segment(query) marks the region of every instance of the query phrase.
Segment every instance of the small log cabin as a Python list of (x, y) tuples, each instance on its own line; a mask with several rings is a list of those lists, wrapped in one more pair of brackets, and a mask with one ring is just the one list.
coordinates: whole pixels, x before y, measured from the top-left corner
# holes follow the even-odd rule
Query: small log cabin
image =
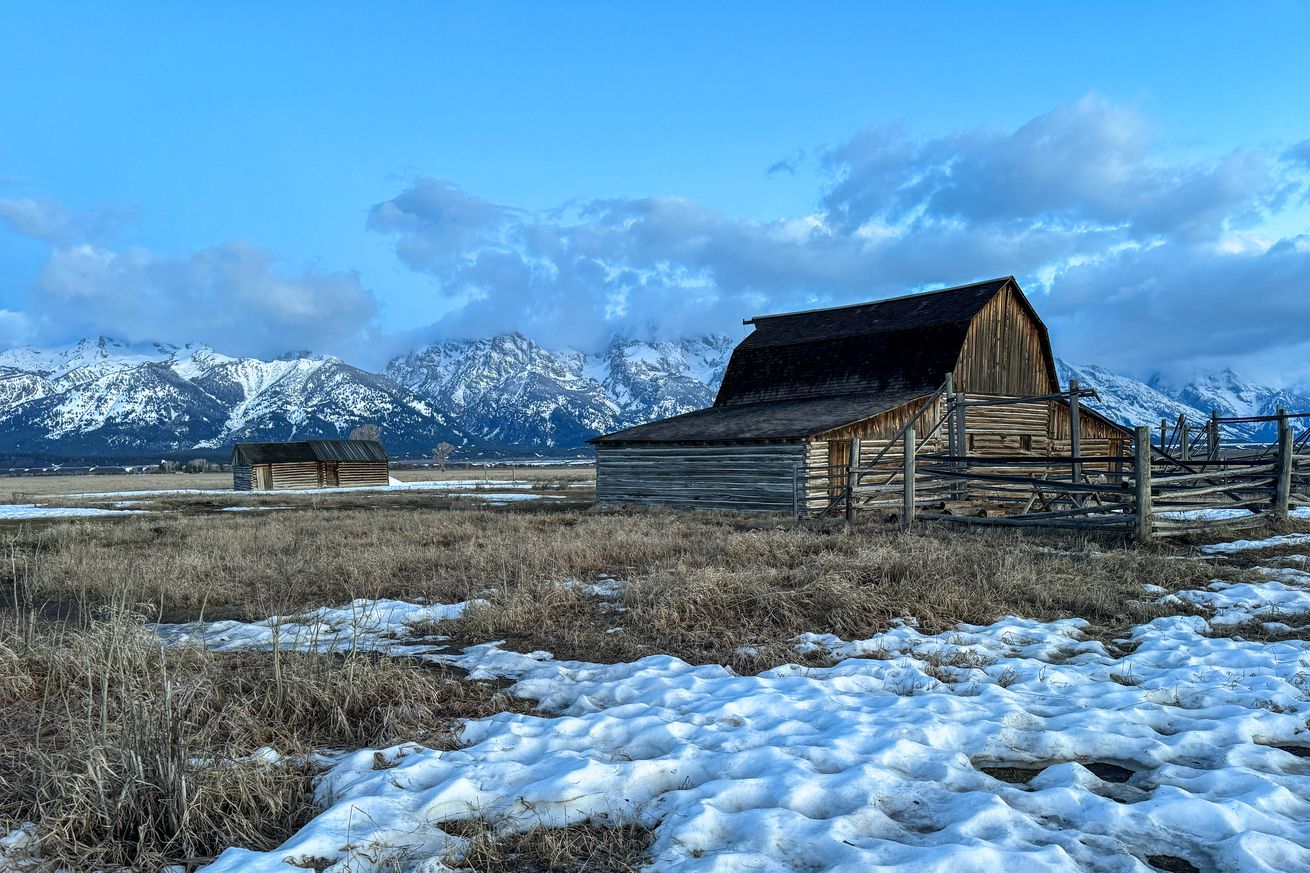
[(293, 442), (236, 444), (230, 458), (234, 481), (234, 490), (249, 491), (352, 487), (385, 486), (389, 484), (389, 458), (380, 443), (373, 440), (312, 440)]
[[(1048, 331), (1012, 276), (870, 303), (752, 318), (753, 331), (734, 350), (713, 407), (595, 437), (598, 501), (609, 504), (630, 503), (747, 511), (793, 511), (826, 503), (836, 486), (833, 478), (806, 477), (805, 470), (841, 470), (851, 463), (851, 445), (858, 445), (857, 468), (868, 464), (897, 438), (906, 422), (923, 410), (915, 429), (925, 435), (947, 414), (941, 390), (949, 373), (956, 393), (968, 400), (1033, 397), (1060, 392)], [(1065, 399), (968, 408), (961, 449), (972, 455), (1071, 455), (1070, 408)], [(1079, 418), (1082, 455), (1120, 456), (1131, 443), (1131, 431), (1082, 406)], [(919, 449), (929, 454), (949, 451), (945, 427)]]

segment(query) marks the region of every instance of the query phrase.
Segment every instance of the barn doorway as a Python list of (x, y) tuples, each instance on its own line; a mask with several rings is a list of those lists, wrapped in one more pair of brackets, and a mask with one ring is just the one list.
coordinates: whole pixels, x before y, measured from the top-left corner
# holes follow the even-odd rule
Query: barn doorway
[(339, 486), (339, 471), (337, 462), (325, 462), (322, 466), (323, 473), (322, 478), (323, 487), (335, 488)]
[(828, 445), (828, 462), (829, 496), (835, 498), (844, 494), (847, 487), (848, 471), (851, 460), (851, 444), (849, 440), (829, 440)]
[(256, 465), (252, 468), (253, 476), (253, 490), (270, 490), (272, 487), (272, 474), (271, 465)]

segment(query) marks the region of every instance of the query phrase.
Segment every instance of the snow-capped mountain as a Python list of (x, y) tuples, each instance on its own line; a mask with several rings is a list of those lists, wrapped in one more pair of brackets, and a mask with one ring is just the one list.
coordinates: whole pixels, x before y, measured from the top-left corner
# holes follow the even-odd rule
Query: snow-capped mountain
[[(1261, 386), (1240, 376), (1231, 369), (1226, 369), (1219, 373), (1201, 376), (1174, 392), (1179, 399), (1199, 409), (1217, 411), (1221, 417), (1248, 417), (1274, 415), (1280, 407), (1290, 412), (1310, 411), (1310, 398), (1288, 391)], [(1276, 440), (1277, 426), (1273, 422), (1242, 427), (1248, 438), (1264, 441)], [(1152, 384), (1163, 389), (1168, 387), (1164, 380), (1158, 377), (1152, 380)]]
[[(1175, 420), (1182, 413), (1197, 427), (1208, 420), (1213, 409), (1222, 417), (1244, 417), (1274, 415), (1280, 406), (1290, 412), (1310, 411), (1310, 398), (1293, 393), (1261, 386), (1244, 379), (1229, 369), (1217, 374), (1199, 377), (1181, 388), (1173, 388), (1166, 379), (1157, 376), (1145, 382), (1116, 374), (1100, 366), (1073, 364), (1057, 359), (1057, 371), (1062, 384), (1067, 384), (1070, 378), (1077, 378), (1082, 387), (1096, 389), (1101, 400), (1087, 399), (1087, 404), (1113, 419), (1125, 424), (1158, 426), (1161, 419)], [(1272, 423), (1238, 423), (1221, 425), (1223, 440), (1268, 442), (1276, 438), (1276, 425)]]
[(597, 434), (711, 405), (734, 343), (726, 337), (712, 336), (676, 341), (647, 341), (616, 337), (600, 354), (590, 354), (569, 350), (550, 350), (515, 332), (486, 339), (440, 343), (393, 360), (384, 374), (451, 414), (459, 425), (488, 442), (557, 447), (577, 446)]
[(294, 357), (271, 361), (223, 356), (204, 346), (133, 348), (105, 337), (54, 350), (13, 349), (0, 354), (0, 447), (5, 454), (82, 455), (165, 453), (191, 449), (220, 449), (236, 441), (346, 436), (358, 424), (378, 423), (393, 450), (424, 451), (439, 440), (464, 445), (471, 439), (431, 405), (382, 376), (364, 371), (331, 357)]
[[(297, 352), (272, 360), (228, 356), (205, 346), (132, 346), (103, 337), (56, 349), (12, 349), (0, 352), (0, 456), (138, 458), (193, 451), (217, 455), (235, 441), (346, 436), (357, 424), (378, 423), (387, 446), (396, 454), (426, 453), (437, 441), (448, 441), (471, 451), (573, 450), (597, 434), (711, 405), (734, 343), (725, 336), (655, 341), (616, 337), (600, 353), (550, 349), (515, 332), (490, 338), (439, 343), (392, 360), (380, 375), (352, 366), (337, 358)], [(1175, 389), (1159, 378), (1144, 383), (1097, 366), (1056, 362), (1062, 384), (1073, 378), (1101, 395), (1088, 404), (1121, 423), (1157, 427), (1162, 417), (1174, 421), (1180, 413), (1199, 424), (1216, 408), (1224, 417), (1270, 414), (1280, 405), (1293, 411), (1310, 410), (1310, 398), (1259, 386), (1227, 370)], [(1274, 432), (1271, 426), (1235, 424), (1223, 428), (1226, 440), (1269, 440)]]

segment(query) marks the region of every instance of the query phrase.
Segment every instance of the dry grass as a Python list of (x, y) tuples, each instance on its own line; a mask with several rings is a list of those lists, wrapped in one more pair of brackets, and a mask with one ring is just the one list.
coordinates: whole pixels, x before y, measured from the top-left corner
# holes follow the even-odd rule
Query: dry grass
[[(1141, 586), (1147, 580), (1171, 589), (1194, 587), (1211, 579), (1212, 567), (1202, 562), (1172, 559), (1171, 553), (1149, 547), (1103, 551), (1095, 544), (1068, 538), (1046, 539), (1006, 532), (974, 533), (931, 529), (908, 533), (881, 530), (844, 534), (817, 529), (735, 528), (703, 517), (704, 528), (691, 537), (697, 546), (631, 574), (620, 603), (622, 613), (601, 607), (579, 589), (538, 577), (500, 587), (485, 606), (469, 610), (454, 626), (460, 639), (503, 638), (516, 649), (545, 648), (564, 656), (619, 660), (665, 651), (694, 662), (728, 663), (741, 670), (756, 670), (798, 660), (791, 638), (806, 631), (833, 633), (847, 639), (866, 638), (907, 618), (927, 632), (946, 630), (960, 623), (985, 624), (1010, 614), (1042, 619), (1078, 616), (1091, 622), (1090, 633), (1108, 639), (1158, 613), (1143, 597)], [(675, 524), (695, 523), (682, 517)]]
[[(441, 748), (453, 748), (459, 720), (526, 708), (488, 683), (468, 683), (449, 671), (378, 658), (268, 654), (216, 655), (193, 649), (164, 650), (137, 616), (119, 606), (79, 627), (46, 624), (34, 618), (0, 621), (0, 733), (0, 833), (27, 821), (36, 822), (44, 864), (71, 869), (150, 869), (212, 857), (230, 845), (273, 849), (315, 813), (311, 798), (315, 749), (377, 747), (410, 740)], [(259, 752), (271, 748), (282, 758)]]
[[(1042, 619), (1081, 616), (1106, 640), (1156, 613), (1140, 591), (1146, 581), (1172, 589), (1201, 586), (1215, 575), (1214, 561), (1187, 560), (1187, 546), (1130, 547), (1067, 536), (925, 528), (908, 534), (876, 526), (795, 525), (775, 518), (585, 509), (540, 501), (501, 510), (450, 508), (434, 496), (351, 495), (282, 513), (169, 514), (19, 527), (0, 553), (0, 594), (10, 604), (0, 623), (0, 830), (36, 820), (47, 859), (72, 869), (148, 868), (212, 856), (226, 846), (271, 847), (311, 815), (312, 749), (378, 746), (408, 740), (450, 747), (457, 719), (524, 708), (491, 685), (466, 682), (443, 670), (369, 656), (218, 655), (191, 650), (160, 650), (144, 619), (261, 618), (370, 596), (451, 602), (482, 594), (490, 603), (436, 629), (466, 644), (504, 638), (512, 646), (590, 660), (626, 660), (659, 651), (752, 671), (799, 658), (791, 637), (806, 630), (862, 639), (908, 616), (928, 632), (1013, 614)], [(617, 828), (584, 826), (510, 837), (491, 828), (475, 833), (467, 865), (478, 870), (628, 870), (640, 863), (646, 835)], [(582, 590), (602, 572), (627, 580), (620, 595), (603, 599)], [(263, 746), (285, 755), (274, 764), (253, 755)]]
[[(0, 476), (0, 494), (9, 498), (4, 502), (23, 503), (38, 499), (87, 493), (188, 489), (223, 490), (232, 488), (232, 475), (228, 473), (180, 473), (152, 474), (69, 475), (35, 476), (28, 477)], [(490, 482), (523, 479), (564, 487), (571, 483), (594, 479), (594, 467), (587, 465), (564, 466), (512, 466), (465, 468), (429, 468), (392, 470), (390, 475), (403, 482), (443, 481), (473, 479)]]
[(491, 823), (480, 820), (441, 823), (442, 828), (470, 839), (467, 848), (457, 857), (444, 859), (444, 863), (453, 869), (478, 873), (637, 873), (644, 863), (651, 840), (650, 832), (633, 825), (583, 824), (562, 828), (535, 827), (526, 831), (503, 833)]

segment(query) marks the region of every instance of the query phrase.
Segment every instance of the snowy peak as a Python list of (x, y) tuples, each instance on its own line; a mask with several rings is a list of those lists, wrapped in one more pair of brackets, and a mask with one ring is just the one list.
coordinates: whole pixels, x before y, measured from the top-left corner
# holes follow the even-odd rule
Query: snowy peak
[(337, 358), (284, 356), (274, 361), (226, 356), (204, 345), (134, 347), (101, 337), (52, 350), (14, 349), (0, 354), (0, 444), (9, 453), (53, 454), (170, 452), (193, 448), (216, 449), (240, 440), (346, 436), (356, 425), (378, 423), (389, 446), (398, 451), (425, 451), (441, 440), (464, 446), (471, 439), (425, 401), (382, 377), (345, 364)]
[(675, 341), (648, 341), (617, 337), (599, 354), (546, 348), (516, 332), (484, 339), (446, 341), (395, 359), (386, 368), (385, 374), (440, 407), (447, 409), (464, 428), (490, 441), (541, 446), (577, 446), (592, 436), (656, 418), (666, 417), (710, 405), (733, 344), (727, 337), (706, 337)]
[[(1079, 365), (1057, 360), (1057, 371), (1063, 385), (1071, 378), (1077, 378), (1082, 386), (1095, 389), (1101, 396), (1101, 401), (1088, 400), (1088, 405), (1124, 424), (1158, 426), (1162, 418), (1174, 422), (1181, 413), (1194, 423), (1207, 422), (1213, 409), (1223, 418), (1273, 415), (1280, 406), (1291, 412), (1310, 410), (1310, 399), (1290, 392), (1264, 387), (1245, 379), (1229, 369), (1216, 374), (1200, 377), (1181, 388), (1173, 388), (1168, 381), (1158, 376), (1144, 382), (1117, 374), (1096, 365)], [(1267, 442), (1276, 438), (1276, 425), (1269, 423), (1238, 423), (1222, 425), (1224, 439), (1233, 440)]]

